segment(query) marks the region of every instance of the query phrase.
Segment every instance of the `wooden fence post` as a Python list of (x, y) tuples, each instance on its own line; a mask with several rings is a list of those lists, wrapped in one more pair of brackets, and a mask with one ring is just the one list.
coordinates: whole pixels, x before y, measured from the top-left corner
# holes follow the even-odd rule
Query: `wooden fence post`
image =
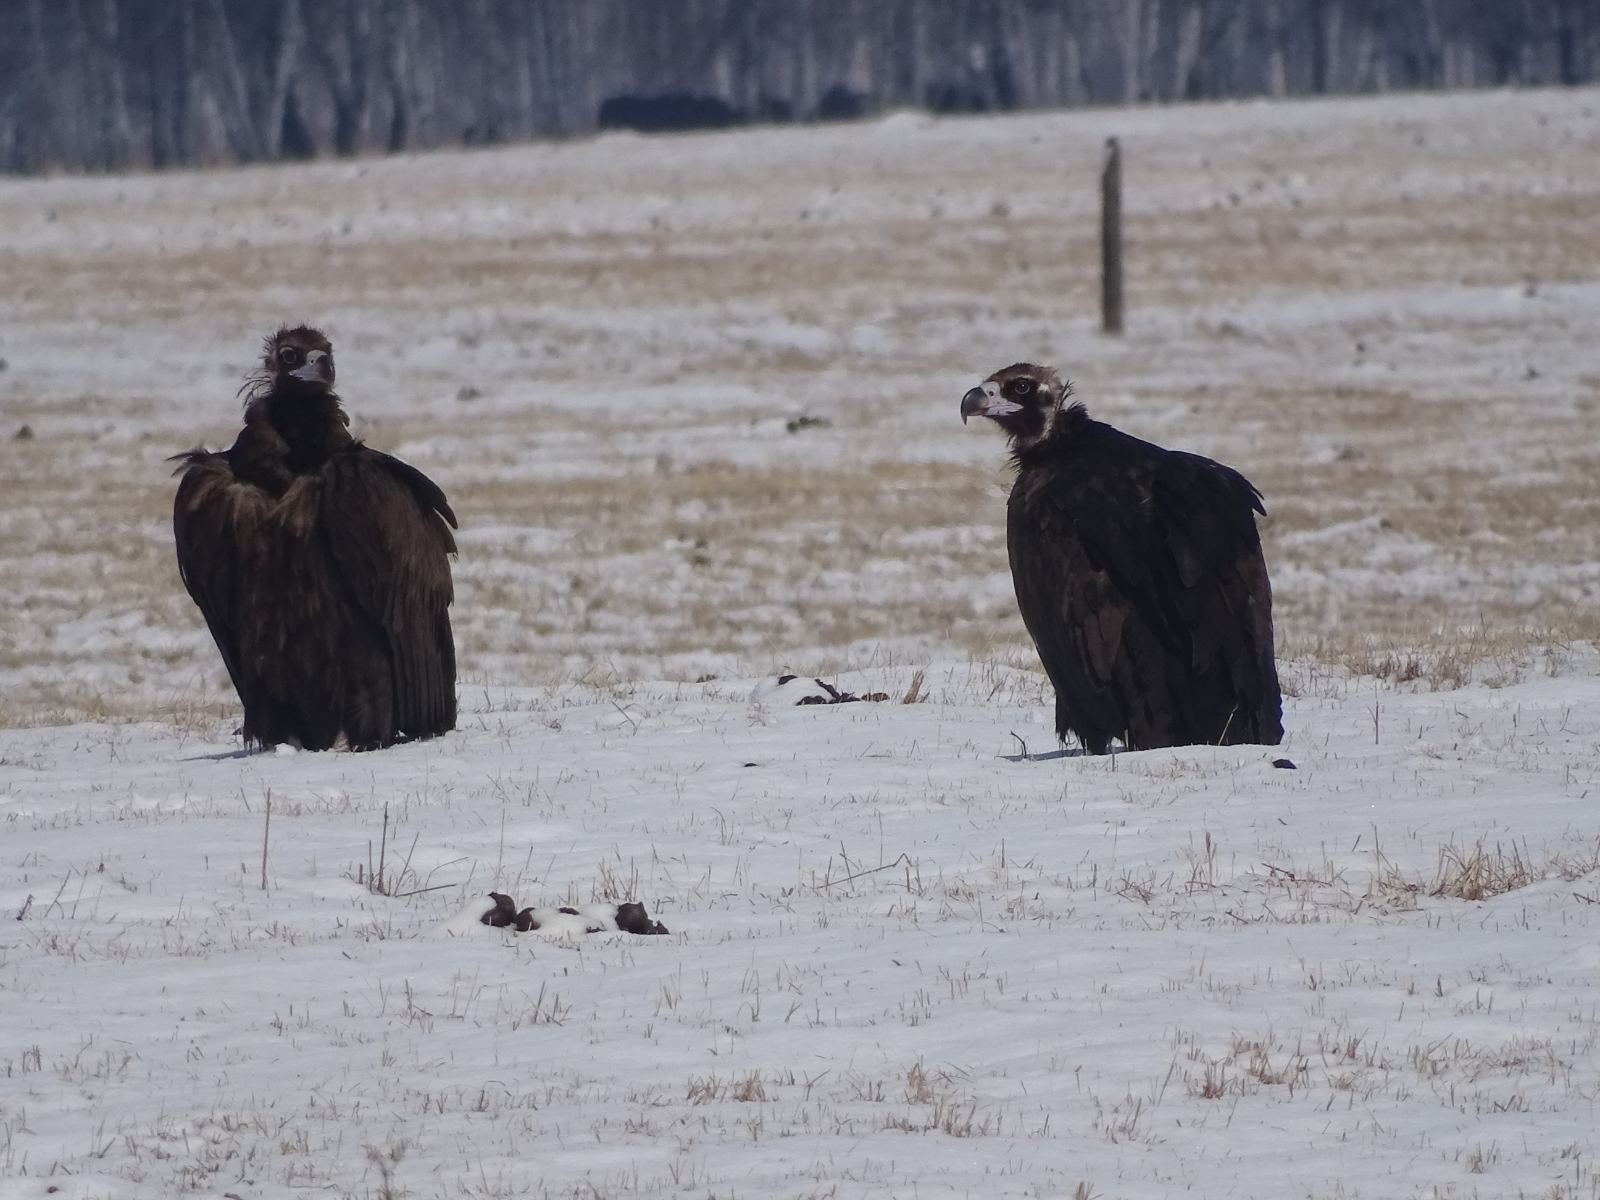
[(1120, 146), (1117, 137), (1107, 138), (1101, 182), (1102, 331), (1107, 334), (1121, 334), (1123, 327), (1123, 301)]

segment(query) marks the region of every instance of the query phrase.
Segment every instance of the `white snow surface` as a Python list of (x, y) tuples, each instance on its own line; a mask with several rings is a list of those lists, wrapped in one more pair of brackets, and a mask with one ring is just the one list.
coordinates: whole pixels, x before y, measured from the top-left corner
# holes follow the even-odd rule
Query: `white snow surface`
[[(1177, 749), (1095, 758), (1056, 755), (1038, 674), (951, 662), (928, 667), (920, 704), (779, 705), (755, 681), (467, 690), (457, 732), (375, 754), (241, 755), (227, 723), (188, 734), (163, 725), (87, 725), (0, 732), (0, 997), (0, 1198), (225, 1196), (1052, 1196), (1293, 1197), (1591, 1196), (1600, 1071), (1600, 874), (1595, 871), (1600, 730), (1600, 655), (1584, 648), (1513, 685), (1418, 693), (1312, 670), (1287, 704), (1285, 746)], [(537, 938), (476, 924), (491, 887), (534, 905), (642, 899), (671, 935)], [(1529, 868), (1514, 890), (1479, 901), (1431, 895), (1451, 860), (1479, 851)], [(909, 669), (840, 675), (839, 688), (904, 696)], [(363, 887), (381, 844), (390, 896)]]

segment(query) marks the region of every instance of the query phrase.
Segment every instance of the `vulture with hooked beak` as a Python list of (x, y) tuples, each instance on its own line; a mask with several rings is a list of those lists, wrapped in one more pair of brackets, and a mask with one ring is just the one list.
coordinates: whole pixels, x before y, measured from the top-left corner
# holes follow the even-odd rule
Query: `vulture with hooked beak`
[(1281, 698), (1274, 657), (1270, 585), (1254, 516), (1265, 513), (1259, 492), (1237, 471), (1201, 456), (1158, 447), (1091, 418), (1053, 369), (1016, 363), (964, 394), (960, 415), (990, 418), (1008, 435), (1017, 474), (1008, 502), (1007, 544), (1018, 607), (1056, 693), (1056, 732), (1063, 743), (1074, 737), (1091, 753), (1105, 753), (1115, 738), (1132, 750), (1191, 744), (1279, 743), (1283, 735)]
[(204, 616), (244, 708), (243, 737), (250, 748), (285, 743), (315, 751), (343, 742), (352, 750), (374, 749), (451, 730), (456, 719), (455, 656), (449, 618), (454, 515), (441, 490), (420, 471), (353, 438), (336, 392), (332, 346), (320, 330), (286, 327), (267, 339), (261, 368), (247, 380), (244, 425), (231, 448), (217, 453), (198, 448), (176, 457), (181, 478), (173, 510), (176, 550), (182, 581)]

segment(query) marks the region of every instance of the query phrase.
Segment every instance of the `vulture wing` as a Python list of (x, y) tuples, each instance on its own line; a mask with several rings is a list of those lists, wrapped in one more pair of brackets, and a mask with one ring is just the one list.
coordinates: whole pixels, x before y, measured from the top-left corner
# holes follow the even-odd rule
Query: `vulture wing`
[(1239, 472), (1197, 455), (1169, 453), (1155, 481), (1157, 520), (1172, 566), (1174, 608), (1186, 636), (1187, 661), (1178, 665), (1190, 683), (1186, 690), (1189, 727), (1210, 742), (1276, 744), (1282, 740), (1281, 697), (1274, 658), (1270, 586), (1254, 515), (1266, 513), (1259, 492)]
[(180, 575), (192, 599), (201, 610), (235, 688), (248, 711), (252, 706), (254, 689), (246, 665), (243, 547), (259, 538), (270, 501), (260, 489), (236, 479), (225, 455), (197, 449), (177, 457), (182, 477), (174, 505), (174, 531)]
[(1097, 514), (1116, 514), (1136, 502), (1131, 479), (1034, 468), (1019, 476), (1008, 507), (1008, 551), (1019, 610), (1057, 694), (1057, 735), (1064, 741), (1076, 734), (1091, 753), (1104, 753), (1112, 737), (1125, 736), (1133, 717), (1127, 705), (1129, 667), (1124, 650), (1124, 632), (1131, 610), (1128, 596), (1104, 562), (1104, 537), (1092, 534), (1092, 549), (1078, 531), (1094, 522)]
[(1254, 521), (1261, 497), (1240, 474), (1200, 456), (1169, 452), (1103, 426), (1073, 461), (1037, 468), (1033, 477), (1019, 477), (1008, 522), (1019, 607), (1058, 693), (1058, 733), (1076, 732), (1091, 751), (1103, 751), (1110, 737), (1125, 736), (1135, 748), (1178, 744), (1281, 740), (1280, 701), (1271, 647), (1270, 594)]
[(434, 734), (453, 728), (456, 715), (454, 646), (447, 612), (453, 597), (449, 557), (457, 549), (451, 531), (457, 521), (441, 490), (420, 471), (384, 453), (360, 446), (332, 457), (322, 471), (321, 524), (328, 555), (354, 604), (381, 632), (387, 644), (394, 685), (394, 725), (410, 737)]

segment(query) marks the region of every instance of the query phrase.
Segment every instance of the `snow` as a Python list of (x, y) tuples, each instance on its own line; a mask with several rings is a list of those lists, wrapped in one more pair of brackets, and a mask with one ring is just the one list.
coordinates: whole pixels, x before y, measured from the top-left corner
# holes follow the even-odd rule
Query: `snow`
[[(182, 1194), (378, 1194), (382, 1152), (396, 1188), (416, 1196), (866, 1195), (1101, 1196), (1587, 1195), (1600, 1079), (1600, 848), (1593, 816), (1600, 750), (1600, 655), (1578, 650), (1556, 669), (1499, 689), (1417, 692), (1317, 670), (1288, 706), (1284, 747), (1185, 748), (1100, 758), (1054, 755), (1040, 677), (1000, 666), (934, 664), (914, 705), (907, 668), (852, 673), (828, 682), (893, 702), (798, 706), (771, 680), (467, 690), (458, 732), (376, 754), (239, 755), (228, 726), (84, 725), (0, 733), (1, 904), (8, 917), (0, 962), (10, 1033), (0, 1055), (0, 1196), (161, 1197)], [(519, 935), (477, 924), (491, 887), (540, 906), (642, 899), (672, 934)], [(1449, 859), (1478, 849), (1525, 864), (1521, 887), (1477, 901), (1430, 895)], [(361, 886), (381, 849), (391, 897)]]

